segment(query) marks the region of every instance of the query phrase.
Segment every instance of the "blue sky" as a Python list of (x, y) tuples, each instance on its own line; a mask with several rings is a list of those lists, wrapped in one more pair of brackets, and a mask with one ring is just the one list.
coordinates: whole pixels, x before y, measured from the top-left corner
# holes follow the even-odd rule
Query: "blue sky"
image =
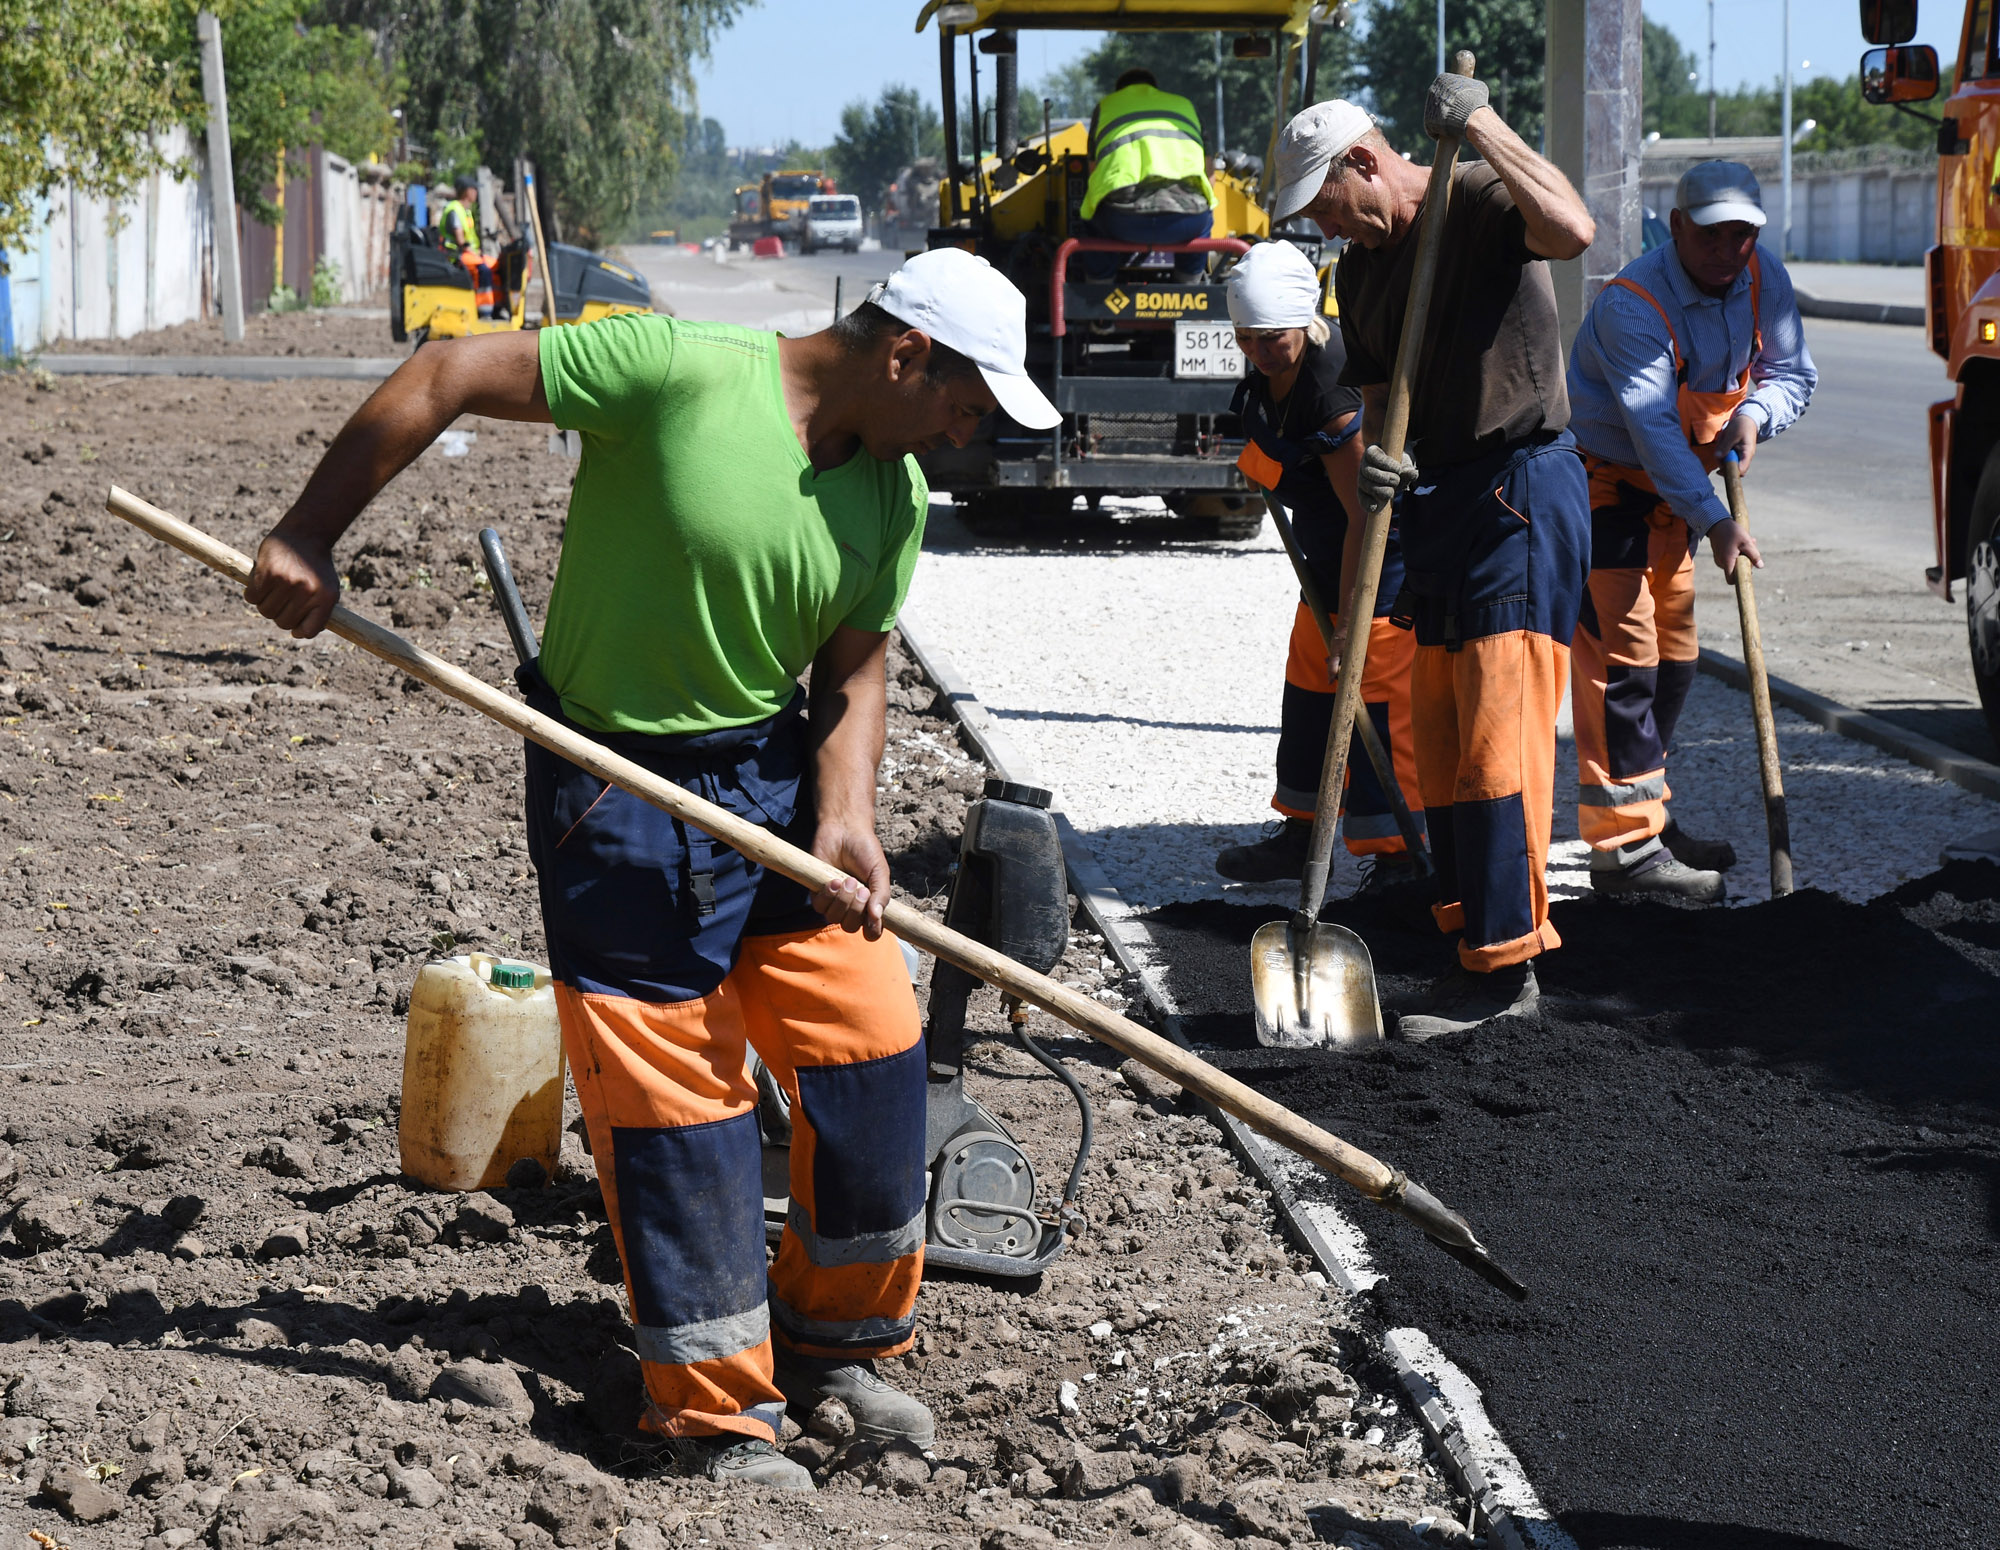
[[(871, 100), (887, 85), (910, 84), (936, 97), (939, 59), (934, 28), (918, 36), (912, 28), (922, 0), (762, 0), (719, 37), (708, 65), (698, 76), (702, 112), (722, 122), (733, 145), (780, 143), (794, 137), (807, 144), (826, 144), (837, 131), (841, 106), (860, 97)], [(1723, 91), (1743, 82), (1773, 81), (1782, 69), (1781, 30), (1784, 0), (1719, 0), (1716, 78)], [(1855, 0), (1792, 0), (1794, 65), (1799, 77), (1853, 72), (1862, 47)], [(1097, 34), (1031, 32), (1021, 35), (1020, 66), (1024, 83), (1031, 83), (1094, 46)], [(1706, 64), (1707, 0), (1647, 0), (1645, 15), (1670, 27)], [(1921, 0), (1919, 40), (1934, 43), (1946, 57), (1955, 46), (1962, 7), (1956, 0)]]

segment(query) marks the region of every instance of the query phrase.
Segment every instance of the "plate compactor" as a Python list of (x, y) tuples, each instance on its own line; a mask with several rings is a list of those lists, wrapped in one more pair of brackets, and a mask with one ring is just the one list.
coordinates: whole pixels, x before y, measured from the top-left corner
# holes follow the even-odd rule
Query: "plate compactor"
[[(1069, 1232), (1085, 1224), (1077, 1199), (1091, 1145), (1093, 1122), (1088, 1098), (1072, 1075), (1027, 1033), (1020, 1003), (1003, 997), (1012, 1032), (1029, 1054), (1069, 1088), (1079, 1108), (1081, 1137), (1054, 1219), (1036, 1213), (1038, 1178), (1032, 1161), (1004, 1121), (964, 1091), (964, 1035), (969, 999), (979, 980), (942, 959), (933, 968), (925, 1036), (927, 1072), (926, 1133), (927, 1177), (926, 1266), (1004, 1277), (1034, 1277), (1060, 1256)], [(982, 797), (969, 804), (945, 918), (950, 927), (1044, 973), (1057, 964), (1068, 942), (1069, 921), (1066, 870), (1047, 790), (989, 778)], [(786, 1095), (752, 1053), (764, 1142), (767, 1231), (776, 1240), (788, 1209), (790, 1118)]]
[[(1002, 1119), (964, 1092), (964, 1030), (970, 997), (979, 980), (941, 959), (934, 966), (926, 1028), (927, 1266), (1007, 1277), (1036, 1276), (1059, 1256), (1070, 1232), (1085, 1228), (1078, 1197), (1092, 1142), (1093, 1118), (1087, 1096), (1075, 1078), (1027, 1033), (1024, 1008), (1010, 997), (1003, 997), (1012, 1033), (1032, 1057), (1070, 1089), (1081, 1115), (1079, 1145), (1053, 1220), (1036, 1213), (1037, 1177), (1032, 1161)], [(969, 803), (945, 919), (951, 927), (1041, 973), (1053, 968), (1067, 947), (1069, 924), (1066, 869), (1048, 790), (989, 778), (981, 798)], [(767, 1232), (775, 1242), (789, 1211), (789, 1150), (792, 1128), (788, 1096), (751, 1050), (746, 1064), (758, 1091)], [(486, 571), (517, 658), (529, 664), (538, 658), (538, 641), (495, 529), (479, 533)], [(914, 980), (918, 957), (905, 945)]]

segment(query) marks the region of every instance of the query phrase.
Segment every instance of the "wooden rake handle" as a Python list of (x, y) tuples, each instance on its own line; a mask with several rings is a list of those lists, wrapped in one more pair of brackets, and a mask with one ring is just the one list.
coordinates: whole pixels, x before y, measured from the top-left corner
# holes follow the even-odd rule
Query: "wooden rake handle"
[[(1302, 1118), (1146, 1028), (900, 903), (890, 902), (884, 918), (895, 934), (1143, 1063), (1238, 1118), (1265, 1136), (1344, 1180), (1370, 1198), (1381, 1200), (1404, 1187), (1401, 1172)], [(757, 826), (652, 773), (343, 605), (328, 623), (332, 632), (576, 765), (715, 837), (762, 865), (816, 891), (844, 873)], [(113, 486), (106, 509), (239, 583), (248, 583), (253, 560), (197, 528)]]
[[(1738, 556), (1733, 578), (1743, 641), (1745, 667), (1752, 701), (1769, 844), (1771, 893), (1774, 898), (1789, 895), (1794, 888), (1788, 814), (1754, 589), (1753, 568), (1746, 557)], [(1732, 451), (1720, 464), (1732, 519), (1749, 533), (1749, 523), (1740, 462)]]
[[(1407, 439), (1414, 379), (1425, 337), (1460, 140), (1448, 137), (1438, 140), (1417, 236), (1418, 244), (1396, 356), (1388, 386), (1381, 447), (1394, 460), (1402, 457)], [(1393, 498), (1367, 513), (1356, 573), (1352, 580), (1345, 617), (1346, 639), (1341, 653), (1342, 669), (1316, 803), (1316, 814), (1336, 812), (1344, 786), (1349, 745), (1361, 701), (1370, 623), (1373, 617), (1393, 508)], [(1325, 895), (1334, 837), (1331, 820), (1315, 824), (1302, 882), (1299, 924), (1303, 930), (1315, 919)], [(1473, 54), (1460, 50), (1453, 58), (1452, 73), (1470, 77), (1475, 69)]]

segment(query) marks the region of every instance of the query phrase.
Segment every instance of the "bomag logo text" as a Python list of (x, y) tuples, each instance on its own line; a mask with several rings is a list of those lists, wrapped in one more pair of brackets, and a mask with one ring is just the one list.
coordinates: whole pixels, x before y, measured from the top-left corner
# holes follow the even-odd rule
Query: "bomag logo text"
[(1133, 293), (1135, 316), (1177, 316), (1191, 312), (1204, 313), (1208, 311), (1209, 295), (1206, 291), (1184, 290), (1164, 291), (1137, 291)]

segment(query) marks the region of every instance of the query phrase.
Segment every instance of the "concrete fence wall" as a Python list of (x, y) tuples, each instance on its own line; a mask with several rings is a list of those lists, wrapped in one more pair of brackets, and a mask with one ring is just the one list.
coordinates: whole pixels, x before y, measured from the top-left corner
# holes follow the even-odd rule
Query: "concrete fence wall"
[[(1936, 168), (1868, 167), (1795, 175), (1793, 187), (1793, 256), (1808, 261), (1916, 265), (1936, 239)], [(1675, 181), (1648, 177), (1641, 186), (1645, 205), (1665, 221), (1674, 199)], [(1766, 208), (1774, 225), (1780, 217), (1782, 190), (1776, 175), (1760, 176)]]
[[(156, 173), (118, 203), (82, 196), (65, 183), (38, 205), (38, 228), (25, 251), (7, 254), (16, 351), (32, 350), (65, 338), (118, 338), (203, 317), (210, 302), (210, 207), (200, 178), (177, 179)], [(169, 157), (189, 159), (193, 149), (184, 130), (175, 129), (158, 140)]]
[[(119, 338), (197, 320), (219, 312), (215, 273), (213, 215), (204, 148), (178, 128), (159, 140), (167, 155), (183, 163), (187, 177), (155, 174), (117, 203), (80, 196), (66, 183), (37, 205), (33, 234), (22, 250), (5, 253), (13, 338), (0, 346), (28, 354), (67, 339)], [(388, 240), (401, 190), (380, 166), (358, 166), (315, 146), (306, 155), (306, 176), (290, 180), (285, 203), (285, 280), (301, 298), (309, 298), (315, 263), (324, 255), (338, 268), (340, 302), (361, 304), (380, 294), (388, 282)], [(250, 220), (238, 209), (246, 312), (263, 311), (275, 282), (276, 231)]]

